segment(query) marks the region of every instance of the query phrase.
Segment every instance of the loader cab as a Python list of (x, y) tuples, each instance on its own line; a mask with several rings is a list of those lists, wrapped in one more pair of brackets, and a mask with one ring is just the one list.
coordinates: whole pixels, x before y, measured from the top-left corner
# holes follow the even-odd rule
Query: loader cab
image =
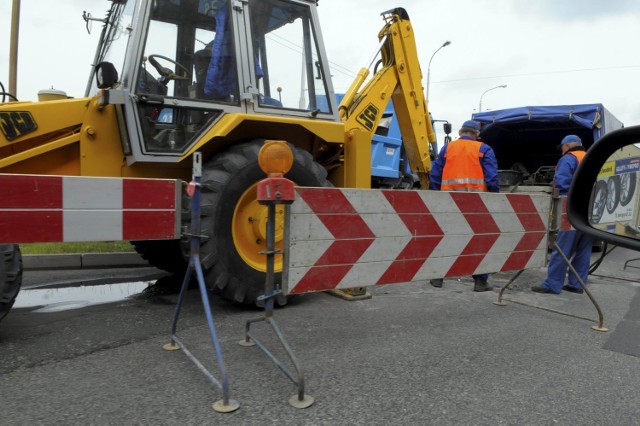
[[(338, 121), (335, 101), (322, 103), (319, 99), (333, 99), (333, 90), (317, 18), (315, 1), (303, 0), (113, 0), (112, 10), (124, 7), (115, 25), (120, 29), (104, 36), (101, 44), (105, 59), (99, 56), (96, 63), (106, 60), (112, 62), (121, 71), (117, 88), (121, 96), (110, 96), (110, 103), (117, 103), (121, 128), (126, 129), (124, 148), (129, 164), (139, 161), (177, 162), (184, 153), (228, 114), (261, 114)], [(126, 48), (114, 48), (124, 44), (122, 39), (127, 39)]]

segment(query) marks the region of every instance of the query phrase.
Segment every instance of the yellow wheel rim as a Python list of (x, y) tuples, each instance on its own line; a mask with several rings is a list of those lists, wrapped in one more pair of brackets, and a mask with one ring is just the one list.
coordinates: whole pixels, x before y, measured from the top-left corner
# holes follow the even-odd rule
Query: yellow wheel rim
[[(266, 255), (258, 253), (266, 249), (266, 230), (268, 210), (267, 205), (260, 205), (257, 201), (257, 182), (244, 192), (237, 203), (232, 220), (232, 236), (237, 251), (243, 260), (254, 269), (261, 272), (266, 272)], [(282, 250), (284, 234), (284, 205), (276, 205), (275, 237), (275, 247)], [(282, 272), (282, 255), (275, 255), (275, 272)]]

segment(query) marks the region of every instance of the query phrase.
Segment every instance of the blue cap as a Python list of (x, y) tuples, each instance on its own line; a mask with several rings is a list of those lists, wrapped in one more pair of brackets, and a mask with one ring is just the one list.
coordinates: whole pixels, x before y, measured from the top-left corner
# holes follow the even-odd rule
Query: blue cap
[(463, 123), (461, 128), (464, 129), (472, 129), (478, 131), (480, 131), (480, 127), (478, 123), (476, 121), (472, 120), (468, 120)]
[(557, 147), (557, 149), (561, 150), (562, 149), (562, 145), (569, 143), (575, 142), (579, 144), (580, 145), (582, 145), (581, 139), (578, 136), (574, 135), (568, 135), (563, 138), (561, 142)]

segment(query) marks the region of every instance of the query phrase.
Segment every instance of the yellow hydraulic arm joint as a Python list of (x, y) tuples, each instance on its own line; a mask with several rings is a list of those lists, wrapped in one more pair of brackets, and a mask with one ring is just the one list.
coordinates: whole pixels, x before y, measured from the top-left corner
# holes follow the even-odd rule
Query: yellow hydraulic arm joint
[[(340, 118), (345, 122), (345, 165), (347, 172), (346, 180), (347, 186), (362, 187), (363, 182), (370, 179), (370, 142), (381, 119), (388, 101), (392, 99), (411, 169), (418, 174), (423, 190), (428, 188), (428, 174), (431, 169), (431, 164), (429, 144), (433, 145), (435, 151), (435, 136), (429, 115), (421, 82), (422, 78), (413, 29), (406, 11), (401, 7), (382, 13), (386, 24), (379, 33), (381, 61), (376, 65), (376, 71), (370, 80), (363, 84), (369, 73), (368, 69), (362, 69), (340, 103), (339, 110)], [(368, 169), (364, 170), (364, 151), (366, 150)]]

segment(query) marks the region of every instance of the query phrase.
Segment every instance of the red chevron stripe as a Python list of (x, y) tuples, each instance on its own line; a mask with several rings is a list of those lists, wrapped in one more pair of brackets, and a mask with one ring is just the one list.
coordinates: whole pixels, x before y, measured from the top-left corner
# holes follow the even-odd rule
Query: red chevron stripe
[(568, 217), (567, 210), (567, 204), (568, 200), (567, 196), (562, 198), (561, 211), (561, 219), (560, 230), (564, 231), (573, 229)]
[(449, 270), (446, 275), (451, 277), (460, 276), (470, 275), (474, 273), (479, 265), (485, 257), (485, 254), (477, 255), (459, 256)]
[(344, 277), (351, 269), (353, 265), (333, 265), (329, 266), (315, 266), (310, 268), (296, 286), (289, 292), (292, 294), (299, 294), (307, 292), (323, 291), (335, 289), (336, 287)]
[(426, 259), (414, 259), (412, 260), (397, 260), (392, 263), (376, 283), (378, 285), (393, 283), (410, 282), (420, 268), (424, 263)]
[(360, 239), (356, 240), (336, 240), (330, 245), (322, 256), (318, 259), (314, 265), (315, 266), (342, 265), (347, 264), (352, 265), (356, 263), (361, 256), (373, 242), (375, 239)]
[(309, 206), (313, 212), (317, 214), (328, 213), (357, 213), (342, 191), (337, 188), (311, 188), (297, 187), (296, 190), (301, 197)]
[(455, 276), (466, 275), (474, 273), (476, 269), (499, 237), (500, 230), (488, 210), (479, 193), (454, 193), (450, 195), (468, 223), (475, 235), (470, 240), (449, 270), (446, 275), (449, 276)]
[(525, 233), (511, 255), (507, 259), (501, 269), (503, 271), (524, 269), (526, 265), (535, 252), (535, 250), (546, 235), (546, 232), (533, 232), (529, 233)]
[(511, 255), (507, 259), (501, 269), (502, 271), (524, 269), (537, 248), (546, 235), (546, 227), (539, 215), (531, 197), (521, 194), (507, 194), (506, 196), (525, 231), (525, 233)]
[(376, 238), (374, 234), (340, 189), (297, 188), (299, 194), (323, 224), (336, 239), (309, 270), (292, 291), (292, 293), (301, 293), (311, 291), (322, 291), (335, 288), (348, 273)]
[(417, 192), (413, 191), (381, 191), (385, 196), (413, 237), (409, 241), (393, 262), (379, 279), (376, 284), (411, 281), (417, 272), (442, 239), (444, 233)]
[(507, 199), (517, 216), (526, 232), (533, 231), (546, 231), (545, 225), (541, 218), (531, 197), (521, 194), (506, 194)]
[(318, 218), (336, 239), (376, 238), (371, 230), (360, 216), (357, 214), (317, 214)]
[(382, 193), (397, 213), (413, 213), (426, 214), (430, 213), (429, 209), (424, 203), (419, 194), (415, 191), (382, 190)]
[(479, 254), (483, 255), (487, 254), (499, 237), (499, 234), (484, 234), (473, 236), (469, 242), (462, 251), (460, 255), (462, 256)]

